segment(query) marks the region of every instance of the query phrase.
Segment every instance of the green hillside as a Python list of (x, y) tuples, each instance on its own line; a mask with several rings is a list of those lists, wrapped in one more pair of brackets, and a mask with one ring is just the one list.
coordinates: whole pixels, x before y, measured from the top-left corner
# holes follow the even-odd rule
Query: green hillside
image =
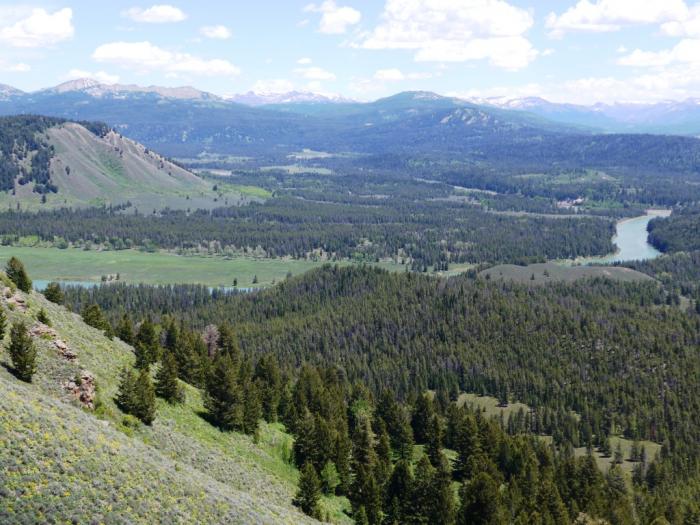
[(232, 186), (211, 183), (171, 162), (157, 153), (105, 127), (84, 123), (78, 123), (40, 117), (5, 117), (0, 120), (0, 143), (5, 145), (6, 155), (0, 154), (4, 184), (0, 193), (0, 206), (33, 210), (68, 206), (80, 207), (131, 203), (134, 208), (147, 212), (157, 209), (206, 209), (226, 205), (238, 205), (261, 199), (248, 192), (244, 193)]
[[(151, 427), (130, 424), (114, 403), (120, 368), (134, 359), (132, 349), (121, 341), (108, 339), (100, 332), (84, 324), (79, 316), (49, 302), (35, 292), (29, 295), (13, 290), (4, 283), (0, 303), (9, 321), (24, 320), (38, 349), (38, 369), (31, 384), (19, 381), (11, 372), (6, 343), (0, 354), (0, 488), (0, 523), (43, 523), (51, 516), (78, 523), (98, 522), (165, 523), (308, 523), (313, 522), (290, 504), (296, 490), (297, 470), (285, 459), (290, 456), (291, 439), (279, 425), (262, 424), (258, 444), (246, 435), (220, 432), (201, 417), (202, 402), (199, 390), (187, 386), (185, 404), (172, 406), (159, 400), (157, 418)], [(80, 388), (90, 397), (91, 376), (97, 387), (92, 409), (84, 406), (66, 386), (77, 377), (82, 377)], [(341, 499), (324, 500), (324, 508), (333, 521), (344, 522)], [(35, 319), (43, 307), (53, 327), (41, 324)]]

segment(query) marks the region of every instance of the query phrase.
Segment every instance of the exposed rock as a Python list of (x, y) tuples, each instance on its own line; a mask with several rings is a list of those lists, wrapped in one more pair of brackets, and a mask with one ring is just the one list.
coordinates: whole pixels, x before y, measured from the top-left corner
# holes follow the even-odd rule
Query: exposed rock
[(50, 336), (52, 338), (57, 338), (57, 332), (52, 328), (42, 323), (37, 323), (33, 325), (29, 332), (34, 337)]
[(94, 409), (95, 391), (95, 380), (93, 375), (87, 370), (83, 370), (77, 378), (63, 384), (64, 388), (72, 394), (83, 406), (92, 410)]
[(61, 356), (70, 361), (77, 359), (77, 354), (72, 350), (68, 346), (63, 340), (57, 339), (54, 342), (54, 344)]
[(7, 302), (8, 305), (13, 305), (18, 311), (25, 312), (27, 311), (27, 307), (25, 299), (17, 293), (16, 293), (8, 299)]

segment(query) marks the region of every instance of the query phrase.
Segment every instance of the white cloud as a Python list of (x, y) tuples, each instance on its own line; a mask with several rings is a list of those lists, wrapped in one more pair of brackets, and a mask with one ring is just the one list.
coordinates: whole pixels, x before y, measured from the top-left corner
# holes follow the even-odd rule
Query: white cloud
[(332, 81), (336, 79), (336, 75), (324, 69), (317, 66), (309, 66), (311, 67), (298, 68), (293, 71), (299, 75), (308, 80), (323, 81)]
[(406, 77), (400, 70), (395, 68), (378, 70), (374, 73), (374, 79), (381, 81), (403, 81)]
[(700, 65), (700, 39), (683, 39), (671, 49), (654, 52), (644, 51), (636, 48), (632, 53), (622, 57), (618, 60), (618, 64), (626, 66), (645, 67), (659, 67), (677, 63), (683, 63), (690, 64), (695, 63)]
[(212, 26), (205, 26), (200, 29), (200, 33), (207, 38), (214, 39), (218, 39), (225, 40), (231, 38), (232, 32), (226, 26), (220, 25), (216, 25)]
[(312, 59), (307, 57), (304, 57), (297, 60), (297, 64), (302, 65), (308, 65), (312, 63)]
[(550, 31), (550, 36), (557, 38), (561, 37), (567, 32), (577, 31), (588, 32), (605, 32), (618, 31), (623, 25), (646, 24), (660, 24), (665, 22), (685, 19), (689, 12), (684, 0), (598, 0), (594, 2), (587, 0), (579, 0), (575, 5), (559, 15), (553, 12), (546, 17), (546, 26)]
[(355, 25), (359, 23), (361, 19), (361, 12), (349, 6), (338, 6), (334, 0), (327, 0), (319, 5), (311, 4), (307, 5), (304, 9), (305, 12), (310, 12), (321, 13), (321, 19), (319, 25), (319, 31), (328, 34), (342, 34), (346, 32), (349, 26)]
[(119, 76), (107, 73), (103, 71), (91, 72), (78, 69), (71, 69), (64, 77), (65, 80), (74, 80), (86, 78), (92, 79), (104, 84), (115, 84), (119, 82)]
[(171, 5), (163, 4), (155, 5), (148, 8), (133, 7), (123, 12), (123, 16), (127, 17), (136, 22), (149, 23), (166, 23), (181, 22), (187, 18), (186, 14), (178, 8)]
[(251, 87), (251, 91), (259, 94), (286, 93), (294, 90), (294, 85), (290, 80), (284, 79), (271, 79), (267, 80), (259, 80)]
[(538, 53), (524, 35), (533, 26), (533, 18), (528, 11), (514, 6), (503, 0), (435, 0), (428, 2), (420, 0), (387, 0), (380, 24), (357, 45), (366, 49), (398, 49), (415, 50), (415, 61), (460, 62), (479, 60), (487, 60), (495, 66), (512, 70), (523, 68), (536, 58)]
[(0, 42), (13, 47), (30, 48), (47, 47), (72, 38), (74, 34), (74, 28), (72, 24), (72, 9), (64, 8), (51, 13), (41, 8), (36, 8), (25, 14), (21, 19), (15, 18), (6, 25), (0, 26)]
[(0, 61), (0, 71), (7, 73), (23, 73), (31, 71), (31, 66), (27, 64), (23, 63), (7, 63), (1, 60)]
[(663, 33), (669, 36), (679, 37), (682, 36), (700, 36), (700, 4), (695, 4), (688, 12), (687, 16), (683, 19), (670, 21), (662, 24), (661, 29)]
[(161, 71), (173, 76), (180, 74), (189, 74), (205, 76), (232, 76), (240, 73), (240, 69), (225, 59), (204, 59), (185, 53), (171, 52), (155, 46), (147, 41), (143, 42), (114, 42), (101, 45), (92, 53), (92, 58), (98, 62), (114, 64), (141, 72)]

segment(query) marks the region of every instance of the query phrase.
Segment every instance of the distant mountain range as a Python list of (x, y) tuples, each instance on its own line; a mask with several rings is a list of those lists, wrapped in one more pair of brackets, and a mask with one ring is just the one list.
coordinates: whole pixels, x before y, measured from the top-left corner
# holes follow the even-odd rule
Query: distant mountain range
[(530, 112), (553, 121), (589, 127), (611, 132), (656, 133), (700, 135), (700, 98), (691, 98), (681, 101), (670, 100), (653, 103), (617, 103), (609, 104), (599, 103), (589, 106), (561, 103), (554, 103), (538, 97), (510, 98), (498, 97), (494, 98), (477, 98), (469, 99), (470, 102), (506, 109)]
[(340, 100), (301, 92), (277, 96), (248, 94), (237, 102), (189, 87), (172, 88), (107, 85), (90, 80), (78, 80), (28, 94), (0, 85), (0, 115), (29, 114), (59, 117), (75, 121), (102, 121), (124, 135), (170, 157), (193, 158), (202, 154), (241, 155), (287, 162), (287, 155), (306, 149), (328, 152), (459, 160), (501, 169), (584, 167), (608, 168), (618, 166), (637, 169), (695, 170), (698, 166), (697, 140), (681, 137), (648, 137), (632, 134), (637, 132), (667, 134), (700, 135), (700, 106), (692, 101), (652, 105), (599, 105), (590, 107), (552, 103), (536, 98), (507, 100), (499, 99), (465, 100), (422, 91), (406, 92), (367, 103)]
[[(201, 103), (210, 102), (219, 106), (240, 105), (257, 108), (275, 109), (283, 112), (313, 114), (319, 116), (332, 116), (338, 114), (338, 106), (353, 110), (360, 106), (370, 107), (378, 102), (362, 103), (347, 98), (304, 91), (292, 91), (284, 93), (257, 93), (252, 91), (223, 97), (188, 86), (172, 88), (168, 87), (106, 84), (90, 79), (70, 80), (57, 86), (28, 93), (0, 83), (0, 112), (5, 113), (34, 108), (38, 110), (57, 103), (59, 108), (55, 112), (39, 111), (43, 114), (54, 114), (65, 117), (101, 118), (100, 114), (83, 114), (76, 108), (72, 114), (66, 103), (94, 105), (89, 102), (124, 100), (128, 101), (149, 100), (178, 101), (189, 103)], [(551, 102), (538, 97), (513, 98), (499, 97), (461, 99), (445, 97), (432, 93), (424, 93), (423, 100), (450, 100), (456, 105), (482, 106), (486, 111), (490, 108), (528, 113), (551, 122), (602, 132), (675, 134), (700, 136), (700, 98), (691, 98), (681, 101), (664, 101), (653, 103), (624, 103), (584, 105)]]

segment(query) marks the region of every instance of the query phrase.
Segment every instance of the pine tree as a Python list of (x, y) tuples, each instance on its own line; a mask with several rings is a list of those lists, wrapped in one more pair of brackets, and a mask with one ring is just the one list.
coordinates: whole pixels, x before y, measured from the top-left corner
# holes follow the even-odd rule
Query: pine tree
[(29, 277), (23, 264), (20, 260), (13, 256), (8, 261), (6, 265), (5, 272), (8, 278), (22, 291), (27, 293), (31, 292), (32, 282)]
[(457, 525), (503, 525), (507, 523), (497, 484), (489, 474), (482, 472), (472, 480), (465, 483), (460, 490), (461, 505), (457, 514)]
[(125, 412), (130, 414), (133, 412), (135, 404), (135, 389), (136, 377), (133, 371), (130, 367), (126, 367), (121, 371), (120, 382), (116, 399), (116, 402), (120, 409)]
[(442, 454), (443, 428), (439, 415), (435, 414), (432, 417), (426, 430), (426, 452), (433, 466), (436, 467), (439, 465)]
[(155, 389), (151, 380), (150, 375), (147, 369), (141, 369), (137, 376), (132, 369), (127, 367), (122, 371), (120, 383), (116, 401), (121, 410), (140, 419), (143, 423), (150, 425), (155, 418)]
[(218, 347), (221, 352), (226, 353), (230, 356), (235, 364), (240, 363), (241, 359), (241, 352), (238, 339), (232, 327), (227, 322), (218, 326)]
[(413, 434), (417, 443), (422, 444), (426, 443), (428, 428), (434, 414), (434, 410), (432, 401), (426, 393), (418, 396), (414, 407), (412, 421)]
[(65, 300), (63, 292), (60, 286), (57, 282), (50, 282), (47, 286), (43, 293), (46, 299), (55, 304), (63, 305)]
[(320, 494), (320, 482), (314, 466), (310, 462), (306, 462), (302, 467), (299, 482), (299, 489), (293, 501), (294, 505), (298, 506), (304, 513), (318, 519), (322, 518), (319, 504)]
[(131, 319), (127, 313), (124, 313), (121, 318), (117, 326), (115, 331), (117, 337), (125, 343), (129, 345), (133, 345), (135, 340), (133, 326)]
[(18, 378), (26, 382), (31, 382), (33, 376), (36, 371), (36, 356), (37, 352), (34, 344), (31, 338), (27, 332), (26, 325), (22, 322), (15, 322), (12, 326), (10, 334), (11, 340), (8, 350), (10, 355), (14, 372)]
[(354, 476), (350, 492), (350, 498), (353, 508), (353, 513), (358, 512), (359, 508), (363, 506), (369, 525), (375, 525), (381, 523), (381, 490), (375, 476), (377, 460), (373, 444), (373, 438), (369, 421), (363, 418), (358, 422), (353, 439), (353, 456), (352, 469)]
[(184, 401), (184, 390), (178, 381), (177, 372), (177, 364), (174, 357), (171, 352), (166, 351), (163, 356), (161, 365), (156, 374), (156, 392), (157, 396), (162, 398), (171, 403), (180, 403)]
[(440, 453), (435, 472), (430, 483), (430, 491), (432, 503), (428, 522), (435, 525), (449, 525), (454, 522), (455, 512), (455, 503), (454, 493), (452, 487), (452, 481), (451, 468), (448, 460), (444, 454)]
[(140, 325), (136, 335), (134, 345), (136, 357), (136, 366), (140, 369), (146, 368), (158, 360), (160, 352), (160, 347), (155, 327), (150, 318), (146, 318)]
[(7, 323), (7, 318), (5, 313), (3, 309), (0, 307), (0, 340), (1, 342), (4, 338), (6, 333)]
[(82, 312), (82, 320), (88, 325), (99, 330), (102, 330), (108, 337), (112, 338), (112, 328), (107, 320), (98, 304), (93, 303), (85, 307)]
[(49, 318), (47, 313), (44, 308), (41, 308), (37, 315), (37, 320), (41, 323), (48, 326), (51, 326), (51, 322)]
[(322, 470), (320, 476), (323, 493), (329, 495), (335, 494), (336, 489), (340, 483), (340, 478), (335, 464), (331, 460), (327, 461)]
[(243, 422), (243, 413), (241, 403), (241, 393), (237, 378), (238, 372), (228, 354), (221, 353), (215, 357), (212, 369), (207, 378), (206, 385), (205, 407), (212, 421), (224, 430), (241, 429)]
[(384, 505), (387, 510), (387, 522), (391, 524), (401, 524), (406, 523), (412, 500), (413, 481), (413, 476), (409, 461), (405, 459), (399, 459), (396, 463), (393, 471), (386, 485), (384, 499)]
[(155, 410), (156, 404), (155, 393), (155, 389), (151, 380), (150, 374), (147, 369), (141, 369), (137, 377), (134, 389), (134, 397), (135, 405), (133, 415), (137, 417), (145, 424), (150, 425), (155, 418)]
[(259, 421), (262, 416), (262, 407), (259, 393), (256, 382), (248, 381), (243, 386), (243, 420), (242, 429), (245, 434), (254, 435), (258, 432)]

